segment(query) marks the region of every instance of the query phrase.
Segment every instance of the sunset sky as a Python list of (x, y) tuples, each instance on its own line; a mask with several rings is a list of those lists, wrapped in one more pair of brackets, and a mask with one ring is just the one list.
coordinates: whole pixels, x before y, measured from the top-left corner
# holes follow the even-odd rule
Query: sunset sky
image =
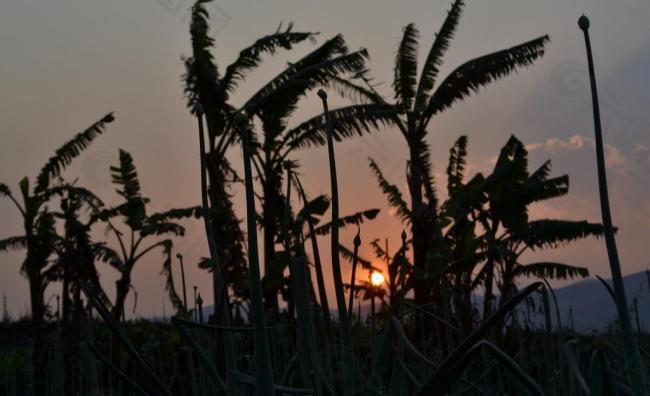
[[(108, 165), (116, 164), (119, 147), (133, 154), (143, 188), (155, 211), (199, 204), (200, 198), (196, 120), (186, 111), (180, 75), (184, 72), (181, 55), (190, 55), (187, 11), (191, 0), (62, 0), (58, 1), (8, 0), (0, 4), (0, 180), (17, 192), (17, 183), (24, 175), (33, 178), (58, 146), (111, 110), (117, 119), (64, 175), (95, 191), (108, 204), (119, 201), (110, 183)], [(571, 186), (569, 196), (533, 207), (533, 217), (599, 220), (591, 106), (587, 80), (584, 41), (575, 21), (584, 12), (591, 18), (591, 36), (599, 85), (613, 219), (619, 230), (617, 238), (624, 274), (649, 268), (650, 194), (650, 31), (647, 27), (650, 5), (647, 0), (596, 1), (468, 0), (455, 38), (444, 62), (441, 77), (471, 58), (549, 33), (551, 42), (547, 55), (532, 67), (492, 85), (434, 119), (429, 126), (429, 137), (439, 190), (444, 197), (444, 171), (452, 142), (461, 134), (469, 135), (469, 174), (490, 171), (499, 149), (513, 133), (528, 145), (532, 168), (551, 158), (555, 175), (569, 173)], [(295, 30), (319, 32), (318, 44), (341, 32), (352, 49), (367, 47), (371, 58), (368, 64), (381, 92), (391, 99), (392, 66), (403, 26), (414, 21), (420, 30), (420, 60), (424, 59), (452, 1), (304, 0), (217, 0), (208, 7), (214, 16), (215, 60), (223, 71), (241, 49), (263, 35), (274, 32), (281, 22), (295, 22)], [(342, 215), (372, 207), (383, 209), (375, 221), (363, 224), (361, 256), (372, 258), (369, 241), (387, 237), (394, 252), (403, 227), (387, 208), (386, 202), (369, 170), (367, 157), (375, 158), (387, 177), (405, 192), (406, 145), (396, 130), (386, 129), (336, 145)], [(164, 279), (159, 276), (163, 255), (156, 251), (134, 269), (133, 282), (139, 294), (137, 315), (161, 314), (164, 298)], [(588, 267), (592, 273), (610, 277), (603, 240), (588, 240), (555, 251), (537, 253), (531, 260), (546, 259)], [(211, 278), (193, 264), (208, 251), (199, 221), (187, 222), (187, 237), (176, 241), (176, 250), (185, 254), (189, 286), (197, 285), (207, 304), (211, 304)], [(0, 254), (0, 289), (13, 316), (28, 312), (28, 284), (18, 273), (24, 252)], [(285, 65), (315, 48), (308, 42), (269, 58), (248, 78), (232, 101), (237, 105)], [(329, 194), (326, 149), (309, 149), (297, 155), (308, 195)], [(0, 238), (21, 234), (20, 215), (8, 199), (0, 201)], [(320, 112), (320, 100), (312, 93), (301, 102), (294, 125)], [(100, 264), (104, 289), (113, 296), (116, 272)], [(235, 202), (241, 218), (245, 214), (242, 190), (236, 189)], [(230, 153), (235, 168), (241, 170), (241, 154), (237, 148)], [(354, 229), (343, 231), (340, 242), (351, 246)], [(60, 290), (53, 285), (47, 290), (46, 299)], [(329, 257), (326, 241), (322, 241), (323, 257)], [(349, 279), (349, 266), (344, 263), (345, 279)], [(345, 103), (334, 97), (334, 104)], [(171, 304), (165, 301), (168, 315)]]

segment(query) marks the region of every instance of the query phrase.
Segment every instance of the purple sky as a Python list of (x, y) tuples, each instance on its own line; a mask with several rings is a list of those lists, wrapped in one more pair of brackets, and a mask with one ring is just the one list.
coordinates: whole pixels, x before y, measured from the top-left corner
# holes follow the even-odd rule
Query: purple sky
[[(186, 11), (192, 2), (180, 0), (145, 0), (131, 1), (67, 0), (48, 2), (10, 0), (0, 5), (0, 180), (15, 189), (19, 179), (27, 174), (32, 179), (56, 147), (105, 113), (113, 109), (117, 120), (65, 174), (97, 192), (107, 203), (118, 202), (109, 179), (108, 166), (116, 163), (118, 147), (133, 153), (145, 193), (151, 198), (154, 211), (199, 203), (198, 156), (195, 122), (185, 109), (180, 78), (184, 68), (179, 56), (190, 53)], [(575, 21), (583, 11), (592, 19), (592, 38), (601, 99), (614, 223), (619, 226), (618, 243), (625, 274), (648, 268), (647, 254), (650, 231), (649, 171), (650, 119), (647, 108), (650, 101), (650, 31), (646, 28), (650, 5), (646, 0), (604, 1), (531, 1), (498, 0), (487, 2), (469, 0), (442, 70), (443, 75), (470, 58), (545, 34), (551, 35), (550, 51), (536, 65), (493, 85), (431, 121), (429, 139), (441, 192), (449, 147), (461, 133), (469, 136), (470, 172), (488, 172), (496, 155), (511, 133), (519, 137), (530, 147), (532, 168), (551, 157), (555, 174), (569, 173), (571, 182), (570, 196), (534, 207), (533, 215), (599, 221), (591, 109), (585, 67), (583, 39)], [(342, 32), (352, 49), (365, 46), (370, 51), (372, 73), (382, 92), (390, 98), (393, 60), (403, 25), (414, 21), (421, 31), (420, 53), (422, 61), (451, 3), (447, 1), (252, 1), (216, 0), (213, 4), (216, 62), (223, 68), (234, 59), (240, 49), (262, 35), (275, 31), (280, 22), (295, 22), (296, 30), (319, 30), (318, 42)], [(383, 209), (377, 220), (362, 227), (362, 255), (371, 258), (370, 240), (387, 237), (392, 248), (397, 247), (402, 226), (390, 212), (367, 166), (367, 156), (376, 159), (389, 179), (404, 188), (405, 143), (395, 130), (385, 130), (337, 145), (342, 214), (374, 207)], [(162, 255), (154, 252), (134, 270), (133, 282), (139, 293), (138, 315), (161, 313), (163, 301)], [(540, 252), (530, 259), (551, 259), (588, 267), (595, 274), (610, 277), (603, 240), (581, 242), (553, 252)], [(27, 281), (18, 274), (23, 253), (1, 254), (0, 293), (6, 295), (10, 311), (15, 315), (27, 311)], [(208, 251), (199, 222), (188, 222), (188, 235), (175, 244), (187, 259), (189, 285), (197, 284), (210, 304), (210, 278), (192, 264)], [(311, 196), (329, 192), (324, 149), (312, 149), (299, 153), (305, 187)], [(295, 60), (314, 47), (308, 43), (266, 61), (242, 86), (233, 103), (238, 104), (289, 61)], [(19, 215), (9, 201), (0, 201), (0, 239), (20, 233)], [(314, 93), (301, 102), (295, 124), (321, 111)], [(102, 269), (102, 283), (111, 296), (117, 274), (108, 267)], [(237, 212), (243, 214), (243, 195), (236, 189)], [(342, 243), (351, 244), (353, 229), (342, 233)], [(241, 168), (239, 151), (230, 153), (235, 167)], [(59, 291), (50, 286), (47, 296)], [(324, 257), (330, 256), (323, 242)]]

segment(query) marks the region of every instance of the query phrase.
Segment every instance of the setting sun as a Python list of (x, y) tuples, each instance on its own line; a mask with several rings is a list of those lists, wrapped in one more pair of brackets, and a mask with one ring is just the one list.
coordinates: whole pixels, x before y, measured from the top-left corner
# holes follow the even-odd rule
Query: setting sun
[(385, 279), (383, 275), (379, 272), (372, 272), (370, 277), (371, 283), (374, 286), (378, 286), (382, 285), (385, 281)]

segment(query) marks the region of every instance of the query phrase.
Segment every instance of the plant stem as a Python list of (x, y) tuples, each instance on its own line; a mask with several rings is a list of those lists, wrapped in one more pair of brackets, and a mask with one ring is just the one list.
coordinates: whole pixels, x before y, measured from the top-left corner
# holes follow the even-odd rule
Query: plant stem
[[(360, 228), (358, 231), (354, 239), (353, 244), (354, 242), (353, 256), (352, 269), (350, 285), (350, 289), (348, 309), (350, 323), (352, 319), (353, 304), (354, 302), (355, 285), (356, 277), (356, 270), (358, 259), (358, 249), (361, 243), (360, 234)], [(361, 321), (361, 319), (359, 316), (358, 320)]]
[(255, 371), (256, 380), (255, 393), (259, 396), (265, 395), (274, 396), (273, 372), (270, 355), (270, 349), (267, 336), (267, 329), (263, 305), (258, 252), (256, 221), (256, 216), (251, 165), (251, 157), (249, 143), (249, 131), (245, 124), (246, 120), (244, 116), (240, 114), (238, 127), (241, 137), (243, 152), (245, 179), (247, 218), (247, 227), (251, 297), (254, 345)]
[[(200, 155), (200, 163), (202, 203), (202, 212), (211, 259), (213, 267), (212, 275), (213, 281), (213, 293), (215, 314), (220, 320), (220, 324), (225, 327), (230, 327), (229, 307), (218, 254), (210, 219), (207, 189), (207, 184), (204, 131), (203, 124), (203, 109), (198, 105), (197, 113), (199, 133)], [(237, 370), (234, 342), (231, 333), (227, 331), (223, 333), (224, 352), (226, 361), (226, 368), (228, 372), (226, 379), (230, 393), (234, 390), (234, 381), (230, 380), (230, 372)]]
[(592, 99), (595, 134), (600, 203), (603, 222), (605, 239), (612, 276), (619, 321), (623, 338), (625, 357), (626, 373), (635, 392), (640, 395), (645, 393), (645, 382), (639, 348), (633, 333), (630, 316), (627, 307), (626, 297), (621, 268), (614, 233), (611, 216), (607, 184), (603, 142), (599, 106), (593, 59), (588, 29), (590, 24), (588, 18), (583, 15), (578, 22), (580, 28), (584, 34), (587, 56)]
[(371, 297), (371, 302), (370, 325), (370, 336), (369, 340), (370, 344), (371, 366), (373, 368), (376, 362), (375, 339), (375, 314), (376, 310), (375, 305), (375, 286), (371, 284), (370, 287), (372, 288)]
[[(285, 252), (290, 253), (290, 274), (294, 297), (296, 304), (296, 309), (301, 339), (305, 349), (303, 365), (308, 369), (306, 377), (304, 381), (307, 387), (314, 386), (318, 395), (322, 394), (320, 383), (320, 375), (321, 371), (319, 362), (317, 344), (312, 311), (312, 306), (308, 289), (307, 270), (308, 270), (305, 258), (305, 254), (301, 243), (297, 243), (297, 258), (291, 252), (290, 218), (291, 212), (290, 202), (291, 196), (291, 166), (285, 166), (287, 173), (287, 186), (285, 203), (284, 208), (283, 231), (283, 236), (285, 247)], [(301, 233), (302, 229), (295, 232)]]
[[(327, 343), (332, 339), (332, 330), (329, 304), (326, 290), (324, 280), (318, 243), (314, 225), (311, 219), (307, 217), (307, 221), (309, 229), (309, 233), (314, 259), (314, 263), (318, 287), (320, 304), (323, 314), (324, 321), (326, 329)], [(308, 201), (306, 195), (298, 177), (296, 175), (293, 179), (296, 181), (298, 190), (305, 206)]]
[(320, 89), (317, 94), (322, 99), (327, 132), (327, 140), (331, 185), (332, 202), (331, 241), (332, 267), (336, 298), (337, 302), (342, 341), (341, 346), (341, 356), (344, 374), (344, 383), (346, 394), (352, 394), (355, 390), (355, 378), (354, 355), (351, 336), (349, 319), (345, 303), (339, 256), (339, 202), (335, 159), (333, 141), (333, 133), (327, 100), (327, 94), (324, 90)]
[(187, 313), (187, 308), (188, 310), (187, 303), (186, 288), (186, 284), (184, 270), (183, 258), (181, 254), (177, 254), (180, 264), (182, 281), (183, 293), (183, 299), (185, 314)]

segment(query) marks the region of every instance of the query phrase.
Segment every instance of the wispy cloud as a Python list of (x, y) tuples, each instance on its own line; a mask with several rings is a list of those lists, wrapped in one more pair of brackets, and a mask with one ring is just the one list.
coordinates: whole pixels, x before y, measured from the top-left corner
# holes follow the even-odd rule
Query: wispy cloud
[[(579, 134), (575, 134), (566, 140), (556, 137), (550, 138), (543, 142), (536, 142), (527, 144), (526, 147), (529, 152), (542, 151), (550, 156), (561, 152), (568, 152), (582, 150), (586, 148), (591, 149), (595, 147), (595, 142), (593, 138), (587, 137)], [(604, 144), (606, 166), (612, 168), (620, 168), (628, 163), (628, 159), (617, 146), (609, 144)], [(648, 146), (637, 144), (634, 150), (639, 150), (648, 149)]]

